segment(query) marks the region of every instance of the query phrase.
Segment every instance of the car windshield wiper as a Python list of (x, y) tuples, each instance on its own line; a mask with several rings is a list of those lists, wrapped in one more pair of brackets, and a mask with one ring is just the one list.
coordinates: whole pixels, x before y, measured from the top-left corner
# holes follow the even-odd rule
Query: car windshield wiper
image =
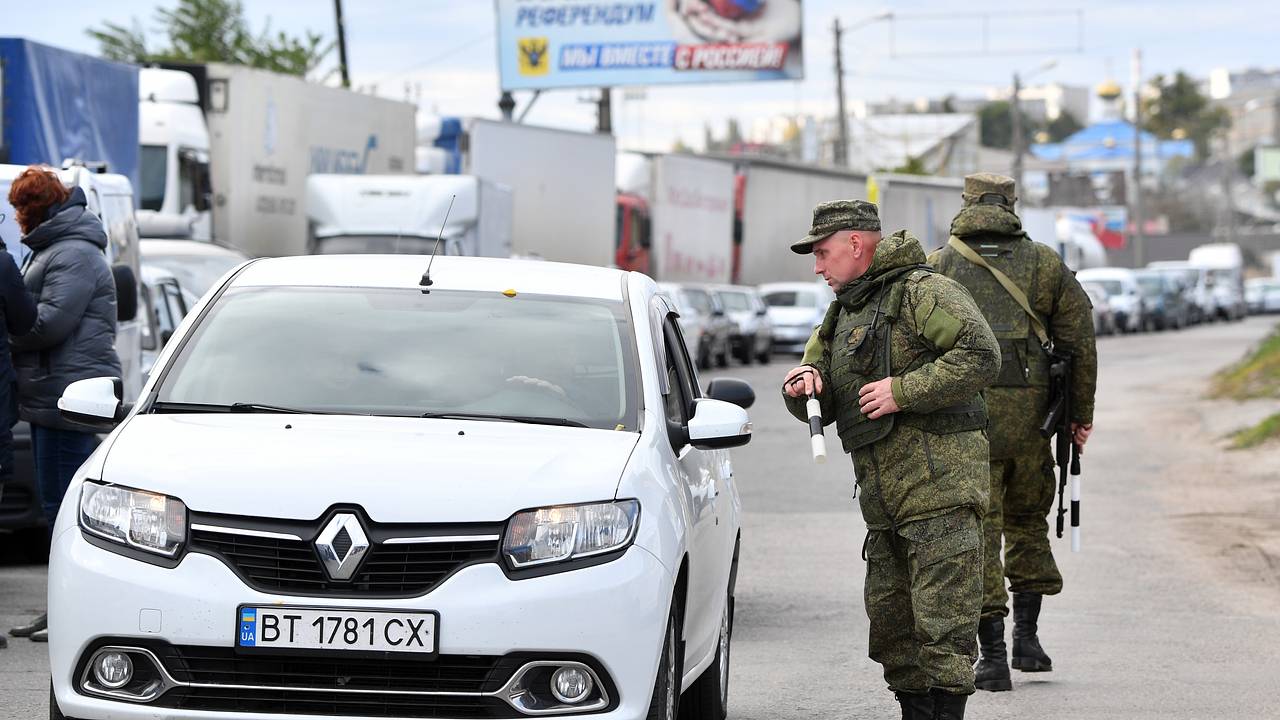
[(428, 412), (419, 416), (423, 418), (436, 419), (490, 420), (524, 423), (586, 428), (591, 427), (584, 423), (566, 418), (550, 417), (491, 414), (456, 412)]
[(270, 413), (293, 414), (339, 414), (324, 411), (292, 408), (265, 404), (237, 402), (229, 405), (204, 403), (165, 401), (155, 401), (150, 407), (150, 412), (203, 413)]

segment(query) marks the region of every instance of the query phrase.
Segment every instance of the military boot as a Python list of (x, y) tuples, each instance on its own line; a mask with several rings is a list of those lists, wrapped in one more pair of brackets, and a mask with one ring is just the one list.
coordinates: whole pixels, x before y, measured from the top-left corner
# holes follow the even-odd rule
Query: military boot
[(976, 689), (990, 691), (1012, 691), (1012, 686), (1005, 642), (1003, 617), (995, 616), (988, 618), (984, 617), (980, 621), (978, 629), (978, 637), (981, 653), (980, 659), (974, 667)]
[(965, 708), (968, 696), (966, 695), (948, 693), (934, 688), (930, 693), (933, 697), (935, 710), (932, 716), (933, 720), (963, 720)]
[(1011, 663), (1013, 668), (1025, 672), (1052, 672), (1052, 661), (1042, 648), (1037, 636), (1037, 622), (1041, 607), (1042, 595), (1035, 593), (1014, 593), (1013, 598), (1013, 610), (1014, 626), (1012, 634), (1013, 639)]
[(930, 694), (924, 693), (920, 694), (901, 692), (894, 692), (901, 707), (902, 715), (902, 720), (933, 720), (935, 713), (934, 699)]
[(9, 635), (16, 637), (28, 637), (36, 632), (47, 628), (47, 614), (42, 614), (27, 624), (9, 629)]

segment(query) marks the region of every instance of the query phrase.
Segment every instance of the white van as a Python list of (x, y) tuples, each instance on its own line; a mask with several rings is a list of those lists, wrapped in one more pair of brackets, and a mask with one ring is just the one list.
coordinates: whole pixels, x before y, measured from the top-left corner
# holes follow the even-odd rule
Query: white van
[(1208, 269), (1218, 317), (1228, 320), (1236, 320), (1243, 319), (1247, 313), (1244, 295), (1244, 283), (1243, 276), (1244, 264), (1243, 253), (1236, 243), (1210, 243), (1193, 248), (1189, 254), (1188, 260), (1191, 264)]
[[(118, 320), (115, 347), (121, 363), (124, 391), (127, 397), (136, 398), (142, 387), (142, 319), (136, 310), (141, 307), (139, 242), (131, 183), (126, 176), (97, 172), (86, 166), (70, 165), (56, 173), (68, 188), (80, 187), (85, 193), (89, 209), (102, 219), (109, 241), (106, 254), (117, 283)], [(34, 487), (29, 428), (25, 422), (14, 426), (15, 476), (0, 495), (0, 529), (14, 529), (43, 525), (44, 518)], [(22, 236), (7, 198), (11, 184), (28, 166), (0, 163), (0, 237), (21, 268), (31, 251), (20, 242)]]

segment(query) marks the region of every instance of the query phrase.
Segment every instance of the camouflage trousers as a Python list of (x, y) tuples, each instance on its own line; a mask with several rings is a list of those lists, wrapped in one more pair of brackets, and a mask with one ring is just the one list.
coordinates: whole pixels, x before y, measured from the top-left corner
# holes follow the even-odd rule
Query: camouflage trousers
[(922, 693), (934, 688), (958, 694), (974, 693), (973, 665), (977, 657), (976, 636), (982, 598), (981, 575), (981, 528), (974, 510), (965, 507), (937, 517), (911, 522), (891, 530), (869, 531), (864, 549), (867, 562), (864, 603), (870, 620), (869, 657), (882, 665), (889, 688), (896, 692)]
[(990, 461), (990, 497), (988, 510), (983, 519), (984, 551), (984, 595), (982, 613), (983, 617), (1008, 615), (1008, 593), (1004, 587), (1007, 577), (1010, 591), (1052, 595), (1061, 592), (1063, 581), (1053, 556), (1049, 536), (1048, 514), (1053, 506), (1057, 483), (1054, 473), (1054, 463), (1048, 440), (1039, 439), (1025, 451), (1011, 458)]

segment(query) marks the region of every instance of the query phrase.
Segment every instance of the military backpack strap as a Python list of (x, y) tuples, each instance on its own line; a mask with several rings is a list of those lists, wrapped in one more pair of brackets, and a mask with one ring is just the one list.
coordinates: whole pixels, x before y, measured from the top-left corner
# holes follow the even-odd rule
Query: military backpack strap
[(823, 320), (819, 328), (819, 337), (828, 342), (833, 337), (839, 314), (841, 307), (838, 300), (835, 300), (830, 303)]
[(1043, 348), (1050, 348), (1050, 342), (1046, 329), (1042, 321), (1031, 308), (1027, 296), (1006, 274), (989, 264), (982, 256), (952, 234), (948, 241), (948, 246), (952, 248), (967, 260), (988, 270), (999, 283), (1022, 308), (1029, 318), (1033, 329)]

